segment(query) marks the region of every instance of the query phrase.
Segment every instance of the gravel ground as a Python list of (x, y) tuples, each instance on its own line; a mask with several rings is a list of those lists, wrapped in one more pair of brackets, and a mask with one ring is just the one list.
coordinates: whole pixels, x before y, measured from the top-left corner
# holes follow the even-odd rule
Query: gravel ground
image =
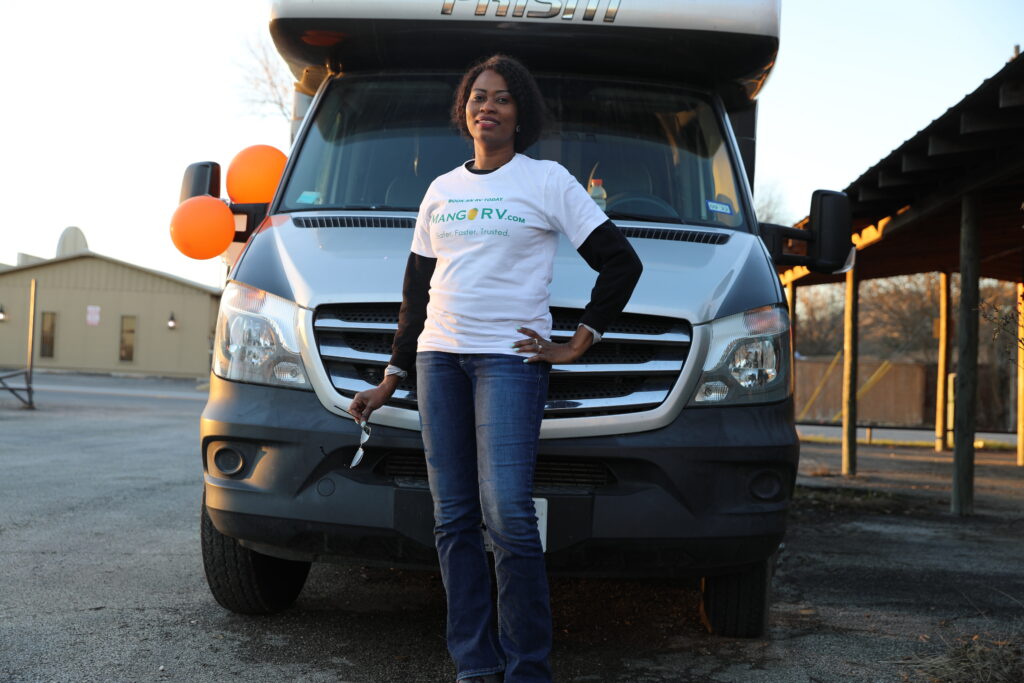
[[(232, 615), (215, 604), (206, 587), (199, 554), (198, 529), (201, 488), (197, 420), (203, 404), (202, 386), (188, 381), (40, 375), (37, 411), (20, 410), (13, 399), (0, 399), (0, 681), (447, 681), (452, 673), (443, 642), (443, 592), (436, 574), (342, 565), (316, 565), (295, 607), (275, 617), (255, 618)], [(552, 579), (555, 638), (554, 668), (557, 681), (899, 681), (915, 675), (917, 664), (944, 651), (959, 637), (978, 635), (1005, 643), (1024, 631), (1024, 468), (1013, 467), (1011, 454), (979, 454), (977, 515), (966, 520), (947, 513), (950, 458), (918, 450), (861, 447), (860, 476), (840, 478), (837, 446), (805, 443), (800, 485), (790, 531), (778, 568), (770, 637), (747, 642), (706, 635), (697, 617), (698, 594), (691, 582)]]

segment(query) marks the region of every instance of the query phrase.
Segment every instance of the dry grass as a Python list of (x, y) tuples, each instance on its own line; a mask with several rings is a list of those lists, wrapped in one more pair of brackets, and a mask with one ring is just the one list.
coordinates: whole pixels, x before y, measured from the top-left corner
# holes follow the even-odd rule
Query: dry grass
[(930, 683), (1019, 683), (1024, 680), (1024, 637), (1018, 627), (1010, 636), (998, 637), (988, 634), (977, 634), (959, 637), (952, 641), (944, 641), (945, 650), (937, 654), (917, 657), (905, 662), (912, 670), (903, 677), (908, 681), (926, 681)]

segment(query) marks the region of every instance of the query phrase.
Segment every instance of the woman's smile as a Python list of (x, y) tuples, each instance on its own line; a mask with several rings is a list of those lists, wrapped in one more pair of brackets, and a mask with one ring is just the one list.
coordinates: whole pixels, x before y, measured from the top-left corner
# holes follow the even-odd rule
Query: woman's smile
[(517, 108), (503, 76), (493, 70), (484, 70), (473, 83), (469, 99), (466, 104), (466, 120), (470, 134), (477, 143), (483, 145), (492, 151), (514, 145), (517, 121)]

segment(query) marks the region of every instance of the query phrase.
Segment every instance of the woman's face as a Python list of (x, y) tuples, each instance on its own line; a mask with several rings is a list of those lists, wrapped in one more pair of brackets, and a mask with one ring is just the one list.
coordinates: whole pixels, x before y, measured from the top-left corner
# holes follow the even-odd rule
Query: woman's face
[(517, 108), (503, 76), (493, 70), (484, 70), (472, 84), (469, 98), (466, 105), (466, 117), (467, 127), (471, 136), (477, 143), (494, 148), (514, 146), (515, 130), (517, 123)]

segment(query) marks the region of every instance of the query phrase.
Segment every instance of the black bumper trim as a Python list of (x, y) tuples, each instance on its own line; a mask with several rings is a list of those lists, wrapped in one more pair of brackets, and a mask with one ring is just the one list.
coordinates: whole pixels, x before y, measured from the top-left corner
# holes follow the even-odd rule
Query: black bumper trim
[[(775, 552), (782, 540), (782, 534), (752, 537), (660, 540), (612, 539), (583, 541), (570, 548), (545, 555), (549, 572), (559, 575), (600, 577), (699, 576), (729, 571), (767, 558)], [(220, 532), (239, 540), (241, 544), (257, 552), (292, 560), (342, 562), (415, 569), (436, 570), (438, 565), (434, 546), (425, 546), (394, 531), (266, 517), (208, 509), (211, 519)]]
[[(534, 495), (548, 499), (548, 562), (553, 569), (621, 575), (647, 563), (654, 575), (659, 567), (682, 569), (725, 567), (754, 562), (771, 554), (783, 538), (799, 453), (791, 400), (776, 404), (744, 407), (686, 409), (667, 427), (642, 433), (541, 441), (540, 457), (599, 462), (613, 473), (608, 485), (575, 492), (538, 489)], [(354, 470), (347, 467), (358, 445), (357, 425), (324, 409), (314, 394), (229, 382), (212, 376), (210, 400), (202, 414), (201, 431), (208, 506), (217, 529), (266, 554), (321, 557), (346, 556), (391, 563), (428, 566), (434, 564), (432, 505), (424, 483), (388, 479), (379, 465), (390, 453), (422, 451), (420, 433), (377, 425), (364, 464)], [(246, 456), (246, 466), (235, 476), (220, 475), (210, 463), (214, 450), (228, 445)], [(768, 498), (753, 496), (751, 483), (767, 475), (778, 480), (778, 493)]]

